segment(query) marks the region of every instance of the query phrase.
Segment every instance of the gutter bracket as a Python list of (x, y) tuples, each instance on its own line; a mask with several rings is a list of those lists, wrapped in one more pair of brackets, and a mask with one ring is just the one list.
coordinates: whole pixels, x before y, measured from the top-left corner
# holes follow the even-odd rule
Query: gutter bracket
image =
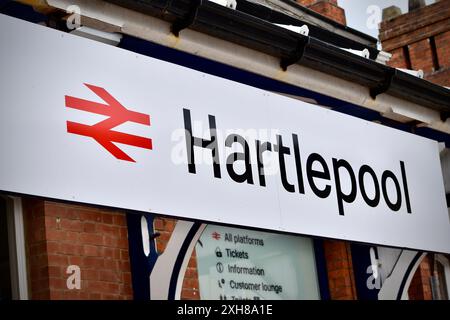
[(388, 91), (389, 88), (392, 82), (392, 80), (395, 74), (395, 69), (387, 69), (387, 74), (384, 80), (379, 83), (374, 87), (370, 88), (370, 96), (375, 100), (378, 95)]
[(304, 54), (306, 45), (307, 45), (309, 37), (303, 36), (301, 36), (298, 40), (297, 47), (293, 53), (289, 56), (284, 58), (281, 58), (280, 63), (280, 67), (284, 70), (282, 71), (286, 71), (289, 66), (296, 63), (301, 60)]
[(193, 0), (191, 5), (187, 14), (184, 18), (182, 18), (175, 20), (171, 27), (171, 32), (177, 37), (179, 37), (179, 34), (183, 29), (187, 28), (192, 25), (196, 18), (199, 7), (202, 5), (202, 0)]

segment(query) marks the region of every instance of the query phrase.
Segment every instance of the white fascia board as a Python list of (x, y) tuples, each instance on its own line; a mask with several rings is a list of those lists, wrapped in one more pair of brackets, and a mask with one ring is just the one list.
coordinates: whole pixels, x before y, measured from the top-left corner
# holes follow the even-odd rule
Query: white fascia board
[(189, 29), (185, 29), (180, 33), (180, 37), (174, 36), (170, 30), (170, 23), (148, 15), (99, 0), (47, 0), (49, 6), (64, 10), (73, 4), (79, 6), (83, 22), (90, 26), (122, 33), (198, 56), (226, 64), (289, 84), (307, 89), (382, 113), (385, 117), (406, 122), (416, 120), (430, 128), (450, 134), (450, 119), (443, 123), (438, 111), (383, 93), (377, 96), (376, 100), (371, 98), (367, 87), (318, 71), (297, 64), (291, 65), (287, 71), (283, 71), (279, 65), (279, 59), (264, 53)]

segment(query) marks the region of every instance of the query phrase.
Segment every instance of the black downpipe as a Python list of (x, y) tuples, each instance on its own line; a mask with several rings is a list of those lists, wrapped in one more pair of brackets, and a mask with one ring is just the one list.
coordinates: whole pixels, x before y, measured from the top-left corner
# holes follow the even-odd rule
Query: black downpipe
[(196, 18), (198, 11), (199, 8), (202, 4), (203, 0), (194, 0), (190, 3), (189, 10), (185, 17), (179, 18), (175, 20), (171, 27), (171, 32), (177, 37), (179, 37), (179, 34), (182, 30), (187, 28), (193, 24)]
[(305, 47), (307, 46), (308, 42), (308, 37), (303, 36), (298, 39), (298, 43), (297, 48), (293, 51), (291, 55), (287, 57), (280, 60), (280, 67), (284, 70), (282, 71), (286, 71), (289, 66), (293, 64), (295, 64), (301, 60), (303, 56), (305, 51)]

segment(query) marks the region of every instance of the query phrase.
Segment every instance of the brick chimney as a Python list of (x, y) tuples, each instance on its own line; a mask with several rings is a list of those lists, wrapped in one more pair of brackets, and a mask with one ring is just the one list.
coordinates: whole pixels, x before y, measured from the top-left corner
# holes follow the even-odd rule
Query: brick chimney
[(392, 57), (388, 64), (393, 67), (412, 69), (417, 70), (421, 69), (424, 73), (424, 78), (439, 85), (450, 86), (450, 25), (448, 22), (450, 18), (450, 0), (441, 0), (429, 5), (425, 5), (425, 0), (409, 0), (408, 5), (409, 11), (403, 14), (397, 7), (390, 7), (383, 10), (383, 20), (380, 25), (379, 36), (383, 50), (392, 54)]
[(336, 0), (296, 0), (299, 4), (304, 6), (314, 11), (335, 21), (341, 24), (346, 25), (346, 21), (345, 12), (343, 8), (339, 7)]

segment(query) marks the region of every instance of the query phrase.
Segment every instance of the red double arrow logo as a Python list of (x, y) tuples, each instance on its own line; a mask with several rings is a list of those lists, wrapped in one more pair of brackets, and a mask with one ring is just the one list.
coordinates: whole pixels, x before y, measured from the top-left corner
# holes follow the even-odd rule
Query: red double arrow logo
[(114, 142), (152, 150), (152, 139), (112, 130), (110, 130), (128, 121), (150, 126), (150, 117), (149, 115), (133, 111), (127, 109), (103, 88), (88, 84), (84, 84), (91, 90), (107, 104), (90, 101), (70, 96), (65, 96), (65, 103), (66, 107), (85, 111), (101, 115), (109, 116), (108, 118), (93, 125), (87, 125), (75, 122), (67, 121), (67, 132), (74, 134), (90, 137), (94, 139), (107, 150), (118, 159), (132, 162), (136, 162), (112, 142)]

